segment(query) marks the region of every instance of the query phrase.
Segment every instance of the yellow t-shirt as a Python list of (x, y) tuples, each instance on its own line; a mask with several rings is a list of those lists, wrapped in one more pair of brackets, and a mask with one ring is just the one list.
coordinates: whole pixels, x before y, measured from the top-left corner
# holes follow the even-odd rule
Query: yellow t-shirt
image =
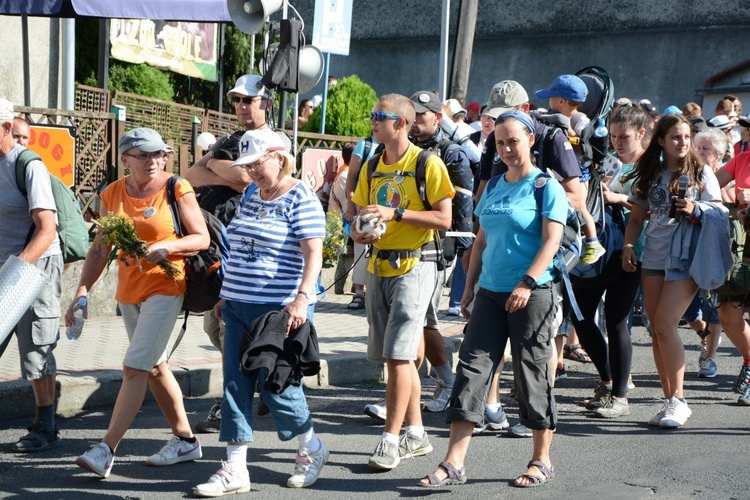
[[(150, 197), (139, 199), (130, 197), (126, 190), (126, 177), (108, 186), (101, 194), (101, 200), (109, 213), (127, 216), (134, 220), (137, 236), (149, 245), (159, 241), (177, 239), (171, 212), (167, 200), (166, 187)], [(184, 293), (186, 289), (184, 274), (184, 258), (180, 256), (171, 256), (167, 258), (178, 271), (178, 277), (174, 279), (168, 277), (158, 265), (149, 263), (141, 258), (142, 273), (132, 258), (124, 257), (126, 262), (122, 261), (123, 256), (121, 251), (118, 256), (118, 285), (115, 298), (119, 302), (129, 304), (137, 304), (154, 295), (178, 296)], [(193, 191), (192, 187), (186, 180), (182, 179), (175, 184), (175, 197), (178, 201), (182, 196)]]
[[(419, 195), (415, 176), (392, 176), (374, 177), (368, 182), (368, 170), (366, 162), (360, 170), (358, 183), (352, 201), (359, 206), (374, 204), (395, 208), (400, 207), (411, 210), (424, 211), (425, 207)], [(418, 227), (402, 222), (389, 221), (382, 239), (373, 244), (374, 248), (368, 267), (369, 271), (374, 273), (374, 268), (377, 250), (416, 250), (433, 239), (433, 230)], [(433, 154), (428, 159), (425, 170), (425, 191), (427, 199), (433, 204), (447, 197), (453, 198), (455, 192), (444, 163), (438, 156)], [(412, 143), (402, 158), (396, 164), (386, 165), (381, 157), (375, 171), (387, 174), (398, 172), (414, 172), (421, 149)], [(402, 259), (398, 269), (394, 269), (387, 260), (378, 259), (378, 275), (384, 277), (400, 276), (410, 270), (419, 262), (417, 258)]]

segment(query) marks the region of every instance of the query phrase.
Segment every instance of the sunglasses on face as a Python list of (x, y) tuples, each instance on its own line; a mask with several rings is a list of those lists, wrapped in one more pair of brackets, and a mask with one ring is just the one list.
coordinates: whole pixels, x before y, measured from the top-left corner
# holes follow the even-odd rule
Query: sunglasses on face
[(255, 100), (259, 98), (259, 96), (249, 97), (243, 97), (234, 95), (232, 98), (233, 103), (237, 104), (237, 103), (241, 102), (248, 105), (253, 103), (252, 102)]
[(134, 158), (142, 163), (148, 163), (151, 159), (160, 160), (164, 159), (169, 155), (163, 151), (158, 151), (151, 153), (143, 153), (135, 155), (131, 154), (124, 154), (124, 156), (128, 156)]
[(386, 119), (397, 120), (401, 118), (401, 116), (394, 114), (381, 111), (373, 111), (370, 116), (370, 120), (373, 121), (380, 122), (386, 120)]

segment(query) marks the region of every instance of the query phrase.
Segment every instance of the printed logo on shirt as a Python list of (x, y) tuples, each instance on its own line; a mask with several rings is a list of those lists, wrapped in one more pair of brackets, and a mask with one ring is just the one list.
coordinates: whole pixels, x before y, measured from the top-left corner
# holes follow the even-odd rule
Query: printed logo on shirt
[(374, 186), (374, 191), (376, 204), (392, 208), (396, 208), (400, 206), (405, 194), (403, 187), (392, 179), (388, 178), (383, 180), (379, 184)]
[(651, 214), (654, 215), (659, 215), (668, 214), (670, 206), (668, 192), (660, 186), (649, 191), (649, 198)]
[(489, 207), (483, 209), (480, 215), (509, 215), (513, 213), (513, 209), (510, 206), (510, 196), (504, 196), (500, 201), (500, 206), (493, 205)]

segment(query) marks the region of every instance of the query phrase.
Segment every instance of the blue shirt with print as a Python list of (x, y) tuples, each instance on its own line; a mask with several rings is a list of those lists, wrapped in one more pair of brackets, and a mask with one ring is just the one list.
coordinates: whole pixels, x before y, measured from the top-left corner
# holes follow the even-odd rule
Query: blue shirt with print
[[(506, 182), (504, 174), (500, 176), (490, 192), (485, 191), (483, 196), (475, 210), (485, 234), (487, 245), (482, 256), (482, 269), (479, 280), (479, 286), (494, 292), (510, 292), (517, 286), (521, 278), (527, 271), (542, 245), (542, 216), (564, 225), (567, 217), (568, 201), (562, 186), (554, 178), (548, 179), (544, 191), (541, 215), (534, 195), (535, 183), (541, 171), (535, 168), (532, 172), (520, 181), (513, 183)], [(553, 279), (553, 264), (551, 263), (538, 280), (538, 284), (543, 284)]]

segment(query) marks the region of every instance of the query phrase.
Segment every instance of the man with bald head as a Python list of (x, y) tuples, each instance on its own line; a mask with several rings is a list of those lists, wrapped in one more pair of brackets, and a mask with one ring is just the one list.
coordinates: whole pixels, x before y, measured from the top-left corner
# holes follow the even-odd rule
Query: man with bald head
[(26, 148), (27, 148), (30, 139), (30, 135), (31, 131), (28, 123), (25, 119), (17, 117), (13, 119), (12, 132), (12, 136), (14, 141), (18, 144)]

